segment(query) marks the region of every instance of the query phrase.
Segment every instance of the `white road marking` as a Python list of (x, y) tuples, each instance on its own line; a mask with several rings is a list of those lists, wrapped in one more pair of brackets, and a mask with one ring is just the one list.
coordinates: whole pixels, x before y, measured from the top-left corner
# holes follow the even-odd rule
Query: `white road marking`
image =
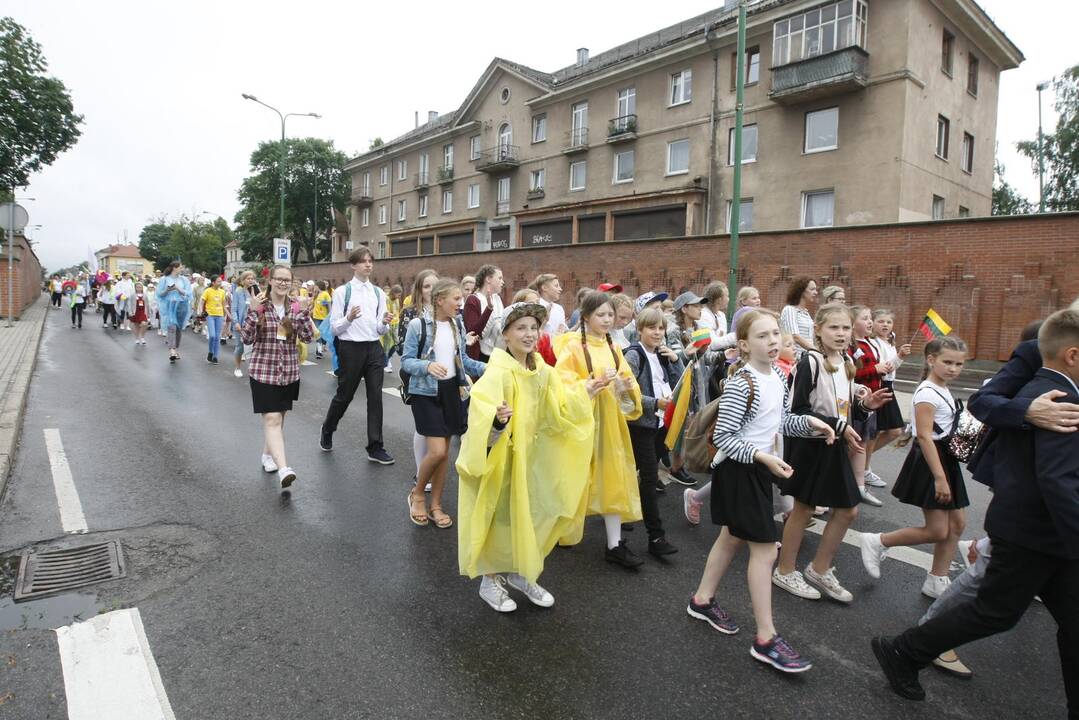
[(400, 398), (400, 389), (396, 388), (383, 388), (382, 392), (389, 395)]
[(149, 647), (138, 608), (132, 608), (107, 613), (56, 630), (63, 671), (69, 720), (176, 720)]
[[(933, 562), (933, 555), (911, 547), (900, 546), (889, 548), (887, 558), (900, 561), (927, 571), (931, 570)], [(863, 533), (848, 529), (843, 539), (844, 543), (861, 549), (860, 537)], [(817, 522), (806, 530), (819, 535), (823, 534), (825, 523), (822, 518), (817, 518)]]
[(87, 524), (62, 443), (59, 430), (46, 428), (44, 432), (47, 451), (51, 468), (51, 473), (62, 525), (66, 533), (86, 533), (88, 529)]

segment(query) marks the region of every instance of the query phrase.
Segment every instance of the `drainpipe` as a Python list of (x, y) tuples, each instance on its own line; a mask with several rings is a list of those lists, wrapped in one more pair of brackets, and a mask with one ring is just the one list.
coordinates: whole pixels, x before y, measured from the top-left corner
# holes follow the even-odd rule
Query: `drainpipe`
[[(715, 190), (717, 131), (718, 99), (719, 67), (719, 51), (717, 47), (713, 55), (713, 70), (712, 97), (710, 115), (710, 142), (709, 149), (708, 182), (706, 200), (704, 225), (706, 234), (712, 234), (712, 213), (714, 201)], [(715, 39), (714, 35), (710, 35), (710, 40)]]

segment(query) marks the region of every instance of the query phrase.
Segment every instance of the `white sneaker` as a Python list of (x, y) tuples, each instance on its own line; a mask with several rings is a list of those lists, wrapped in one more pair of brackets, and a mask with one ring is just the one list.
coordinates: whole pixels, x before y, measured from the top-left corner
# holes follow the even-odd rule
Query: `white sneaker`
[(866, 484), (873, 487), (887, 487), (887, 484), (881, 477), (871, 470), (866, 470), (864, 476)]
[(241, 378), (243, 377), (243, 373), (241, 369), (237, 368), (235, 368), (233, 373), (236, 378)]
[(971, 546), (976, 542), (973, 540), (959, 540), (957, 547), (957, 552), (964, 567), (968, 569), (972, 566), (969, 558)]
[(270, 473), (278, 471), (278, 467), (273, 459), (271, 455), (263, 454), (261, 458), (262, 465), (265, 472)]
[(863, 564), (868, 574), (875, 579), (879, 579), (880, 575), (880, 566), (887, 553), (887, 548), (881, 543), (881, 534), (877, 533), (862, 533), (860, 540), (861, 556)]
[(835, 568), (830, 568), (823, 574), (818, 574), (810, 563), (807, 567), (804, 574), (807, 581), (819, 589), (831, 598), (839, 602), (846, 603), (850, 603), (853, 599), (853, 595), (840, 584), (834, 573)]
[(928, 573), (921, 589), (922, 594), (934, 599), (938, 598), (947, 590), (951, 583), (950, 577), (946, 576), (938, 576)]
[(493, 579), (485, 575), (481, 581), (479, 595), (495, 611), (504, 613), (511, 612), (517, 609), (517, 604), (509, 595), (506, 589), (506, 579), (501, 575), (495, 575)]
[(393, 373), (394, 371), (392, 365), (388, 364), (385, 367), (385, 373)]
[(528, 599), (536, 606), (547, 608), (552, 607), (555, 602), (553, 596), (547, 590), (535, 583), (530, 583), (522, 576), (515, 573), (510, 573), (507, 577), (507, 581), (509, 586), (525, 594)]
[(871, 494), (867, 487), (864, 486), (860, 488), (861, 501), (875, 507), (880, 507), (884, 504), (882, 501)]
[(285, 467), (278, 470), (278, 477), (280, 488), (283, 489), (289, 488), (296, 479), (296, 473), (291, 468)]
[(795, 570), (786, 575), (780, 574), (777, 567), (773, 570), (772, 579), (772, 584), (796, 596), (807, 599), (817, 600), (821, 598), (820, 592), (807, 584), (804, 579), (801, 573)]

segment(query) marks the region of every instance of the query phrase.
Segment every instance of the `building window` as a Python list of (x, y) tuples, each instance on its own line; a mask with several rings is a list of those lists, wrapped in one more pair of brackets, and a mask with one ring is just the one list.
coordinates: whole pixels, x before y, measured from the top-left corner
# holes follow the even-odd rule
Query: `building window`
[(674, 141), (668, 143), (667, 150), (667, 162), (666, 175), (672, 175), (687, 174), (689, 170), (689, 139), (682, 139)]
[[(752, 231), (753, 227), (753, 198), (744, 199), (739, 203), (739, 232), (746, 232)], [(727, 204), (726, 231), (730, 233), (731, 225), (731, 215), (733, 202), (728, 199)]]
[(635, 101), (636, 95), (635, 87), (629, 87), (618, 90), (616, 109), (617, 124), (620, 131), (625, 131), (628, 127), (630, 116), (636, 113)]
[(970, 211), (967, 207), (960, 205), (958, 208), (958, 217), (962, 218), (966, 218), (970, 216)]
[(530, 191), (543, 190), (545, 186), (545, 169), (532, 170), (530, 174), (529, 189)]
[(673, 106), (691, 102), (692, 98), (692, 70), (688, 69), (677, 73), (673, 73), (670, 78), (670, 84), (669, 105)]
[(442, 194), (442, 213), (447, 214), (451, 213), (453, 209), (453, 195), (452, 190), (444, 190)]
[(363, 208), (361, 214), (361, 227), (369, 227), (369, 218), (370, 214), (369, 212), (370, 208)]
[(937, 195), (933, 195), (932, 200), (932, 220), (944, 220), (945, 204), (945, 199), (942, 197)]
[(388, 184), (389, 170), (389, 165), (385, 165), (380, 168), (379, 182), (380, 186), (384, 186)]
[(472, 184), (468, 185), (467, 198), (468, 209), (474, 209), (479, 207), (480, 201), (480, 188), (479, 184)]
[(587, 177), (587, 168), (586, 161), (577, 161), (570, 164), (570, 191), (581, 191), (585, 189)]
[(833, 226), (834, 212), (834, 190), (804, 192), (802, 198), (802, 228)]
[(946, 29), (943, 30), (941, 52), (941, 70), (949, 76), (952, 76), (953, 68), (953, 59), (955, 40), (955, 36)]
[(964, 132), (962, 146), (961, 169), (968, 173), (972, 173), (974, 157), (974, 137), (970, 134)]
[(512, 128), (509, 123), (505, 123), (500, 126), (498, 133), (498, 147), (501, 152), (499, 153), (500, 160), (503, 157), (502, 152), (507, 152), (509, 147), (512, 145)]
[(480, 157), (481, 148), (480, 147), (480, 135), (470, 136), (470, 159), (474, 161)]
[(588, 101), (582, 101), (571, 106), (571, 130), (570, 147), (577, 147), (588, 144)]
[(378, 225), (385, 225), (387, 222), (387, 207), (384, 203), (378, 207)]
[[(760, 60), (760, 53), (759, 46), (754, 46), (746, 49), (745, 62), (745, 85), (748, 86), (759, 82)], [(737, 64), (737, 53), (731, 53), (731, 91), (736, 90)]]
[(504, 177), (498, 179), (497, 186), (497, 194), (496, 215), (505, 215), (510, 213), (510, 207), (511, 181), (509, 177)]
[(631, 182), (634, 178), (635, 151), (631, 150), (615, 154), (613, 183)]
[(407, 210), (407, 200), (399, 200), (397, 206), (398, 211), (397, 214), (397, 218), (398, 222), (404, 222), (406, 218)]
[(805, 124), (804, 152), (808, 154), (822, 151), (835, 150), (838, 146), (838, 117), (839, 111), (838, 107), (834, 107), (806, 113)]
[(546, 114), (541, 114), (543, 115), (534, 116), (532, 120), (532, 142), (535, 143), (544, 142), (547, 138), (547, 118)]
[(362, 182), (361, 186), (364, 196), (370, 196), (370, 190), (371, 186), (370, 181), (371, 179), (369, 171), (363, 174), (362, 178)]
[(976, 98), (978, 94), (979, 68), (979, 59), (974, 55), (970, 53), (968, 60), (967, 91)]
[(399, 160), (397, 164), (398, 170), (398, 181), (403, 181), (407, 180), (407, 160)]
[(937, 125), (936, 146), (935, 152), (936, 156), (947, 161), (949, 148), (950, 124), (950, 120), (942, 115), (938, 115)]
[[(742, 164), (751, 163), (757, 161), (758, 141), (757, 124), (752, 124), (743, 126), (742, 145)], [(735, 128), (729, 129), (728, 161), (728, 165), (733, 166), (734, 162), (735, 136)]]
[(828, 4), (776, 22), (773, 27), (773, 66), (783, 65), (853, 46), (866, 47), (866, 29), (868, 13), (868, 6), (865, 0), (843, 0), (836, 3)]
[(454, 157), (454, 148), (453, 144), (448, 144), (443, 146), (443, 152), (444, 160), (443, 165), (446, 170), (452, 169)]
[(428, 195), (424, 194), (419, 196), (418, 203), (418, 217), (423, 218), (427, 217), (428, 213)]

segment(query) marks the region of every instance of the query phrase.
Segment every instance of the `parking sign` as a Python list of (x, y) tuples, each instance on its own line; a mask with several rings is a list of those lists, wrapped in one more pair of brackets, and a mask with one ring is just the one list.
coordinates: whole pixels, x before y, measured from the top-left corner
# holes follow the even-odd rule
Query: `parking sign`
[(286, 239), (275, 238), (273, 241), (274, 245), (274, 262), (280, 264), (291, 265), (290, 246), (290, 242)]

